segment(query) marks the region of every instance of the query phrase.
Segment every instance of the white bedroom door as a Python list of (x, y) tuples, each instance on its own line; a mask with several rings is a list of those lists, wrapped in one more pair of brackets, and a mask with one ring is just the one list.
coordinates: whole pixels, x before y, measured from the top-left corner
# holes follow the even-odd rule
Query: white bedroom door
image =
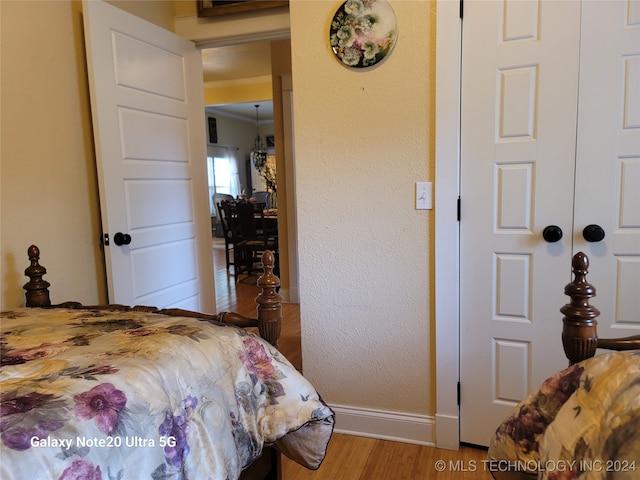
[(93, 123), (109, 295), (109, 301), (129, 305), (138, 304), (215, 311), (210, 225), (206, 176), (206, 160), (201, 55), (192, 42), (101, 1), (84, 1), (83, 8)]
[[(539, 2), (466, 1), (464, 10), (463, 29), (461, 148), (460, 299), (460, 440), (471, 444), (487, 445), (491, 434), (513, 406), (550, 372), (556, 371), (566, 362), (558, 345), (560, 320), (558, 309), (565, 301), (561, 290), (569, 278), (567, 271), (571, 256), (570, 234), (566, 231), (572, 223), (579, 45), (579, 2), (548, 2), (541, 8)], [(547, 243), (542, 238), (543, 228), (556, 224), (565, 230), (565, 242)], [(543, 339), (554, 339), (554, 346), (546, 346)]]
[[(598, 334), (603, 337), (618, 337), (640, 334), (640, 1), (588, 1), (583, 4), (578, 122), (576, 183), (574, 221), (574, 252), (583, 251), (590, 259), (589, 281), (599, 290), (592, 302), (601, 312), (598, 322)], [(594, 225), (600, 227), (605, 236), (601, 241), (589, 241), (585, 239), (584, 229)]]
[[(560, 342), (561, 320), (560, 307), (569, 300), (562, 292), (569, 279), (572, 254), (583, 249), (592, 259), (590, 279), (602, 292), (594, 302), (608, 320), (618, 312), (637, 312), (640, 248), (638, 233), (638, 154), (617, 153), (616, 144), (624, 111), (636, 112), (616, 85), (627, 76), (634, 85), (639, 52), (626, 51), (629, 68), (624, 69), (624, 54), (614, 49), (597, 54), (580, 41), (590, 37), (603, 47), (602, 36), (639, 27), (628, 23), (628, 2), (606, 2), (466, 1), (463, 22), (461, 160), (460, 357), (460, 440), (486, 446), (493, 432), (509, 411), (544, 379), (566, 365)], [(602, 223), (610, 232), (602, 242), (587, 242), (581, 234), (585, 223)], [(594, 96), (619, 116), (601, 116)], [(627, 316), (626, 330), (620, 329), (615, 335), (632, 334), (632, 319)], [(626, 210), (626, 232), (619, 221), (621, 210)], [(591, 146), (575, 146), (587, 136), (594, 142)], [(600, 74), (592, 81), (586, 65)], [(605, 86), (598, 83), (602, 77), (612, 78)], [(582, 86), (591, 83), (589, 94)], [(602, 59), (613, 57), (613, 65)], [(627, 249), (617, 249), (624, 242)]]

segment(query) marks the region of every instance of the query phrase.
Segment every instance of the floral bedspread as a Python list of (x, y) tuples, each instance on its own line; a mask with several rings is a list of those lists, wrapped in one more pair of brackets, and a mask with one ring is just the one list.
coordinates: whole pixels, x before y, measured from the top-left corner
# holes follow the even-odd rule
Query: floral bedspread
[(284, 453), (311, 469), (320, 465), (333, 429), (333, 413), (310, 384), (271, 344), (244, 330), (191, 319), (136, 312), (114, 312), (55, 309), (20, 309), (1, 313), (0, 424), (0, 476), (3, 480), (48, 479), (235, 479), (261, 452), (264, 445), (276, 443)]
[(502, 463), (500, 469), (533, 473), (540, 479), (551, 480), (640, 479), (640, 351), (605, 353), (576, 364), (547, 379), (540, 388), (517, 406), (512, 413), (498, 428), (490, 444), (489, 457)]

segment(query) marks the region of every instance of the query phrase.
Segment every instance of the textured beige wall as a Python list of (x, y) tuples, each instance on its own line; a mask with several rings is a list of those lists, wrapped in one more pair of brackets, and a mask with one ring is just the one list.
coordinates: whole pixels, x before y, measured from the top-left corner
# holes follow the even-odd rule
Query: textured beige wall
[[(13, 308), (24, 304), (22, 286), (27, 280), (23, 273), (26, 266), (26, 250), (33, 242), (41, 248), (42, 262), (49, 272), (45, 279), (52, 283), (52, 300), (56, 302), (73, 299), (88, 303), (106, 302), (106, 286), (102, 253), (100, 246), (100, 220), (82, 28), (82, 3), (77, 1), (41, 1), (1, 0), (0, 4), (1, 38), (1, 100), (0, 286), (0, 308)], [(126, 4), (139, 16), (166, 24), (173, 13), (172, 2), (114, 2), (115, 6)]]
[(1, 252), (2, 308), (21, 306), (24, 301), (21, 287), (28, 280), (23, 275), (27, 247), (34, 242), (41, 248), (43, 263), (50, 272), (45, 278), (53, 284), (52, 294), (54, 302), (74, 298), (82, 301), (95, 302), (105, 299), (103, 266), (99, 244), (99, 214), (84, 55), (82, 47), (82, 27), (81, 4), (76, 2), (39, 2), (1, 1), (2, 34), (2, 127)]
[(431, 226), (433, 211), (414, 210), (414, 183), (432, 179), (434, 102), (433, 69), (433, 25), (435, 12), (430, 2), (393, 0), (400, 35), (392, 54), (379, 66), (364, 70), (347, 69), (334, 58), (328, 44), (329, 23), (339, 3), (319, 0), (295, 0), (290, 3), (294, 110), (296, 174), (303, 363), (305, 372), (328, 403), (431, 415), (435, 411), (432, 349), (431, 286)]

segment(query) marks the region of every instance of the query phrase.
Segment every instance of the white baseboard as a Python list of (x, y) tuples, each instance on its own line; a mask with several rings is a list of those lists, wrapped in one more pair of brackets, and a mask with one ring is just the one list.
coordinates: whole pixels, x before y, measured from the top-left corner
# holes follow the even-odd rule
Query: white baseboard
[(278, 293), (281, 295), (283, 303), (299, 303), (299, 297), (297, 288), (293, 288), (287, 289), (281, 288)]
[(435, 446), (435, 421), (434, 417), (423, 415), (384, 411), (345, 406), (330, 405), (336, 415), (335, 431), (339, 433), (407, 443), (430, 446)]

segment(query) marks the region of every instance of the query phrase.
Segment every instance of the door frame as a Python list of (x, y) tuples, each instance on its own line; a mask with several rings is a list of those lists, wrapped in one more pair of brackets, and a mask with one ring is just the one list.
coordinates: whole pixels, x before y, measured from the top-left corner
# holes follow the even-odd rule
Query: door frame
[(436, 447), (457, 450), (460, 442), (459, 427), (460, 422), (458, 394), (459, 370), (459, 347), (460, 333), (459, 297), (460, 257), (458, 209), (460, 165), (460, 96), (461, 54), (461, 23), (459, 2), (447, 0), (437, 0), (436, 12), (436, 97), (435, 162), (435, 337), (436, 359), (436, 409), (435, 420)]
[[(234, 23), (228, 28), (224, 22), (220, 23), (200, 22), (194, 21), (195, 16), (189, 16), (178, 18), (174, 25), (172, 32), (193, 42), (198, 50), (256, 42), (267, 41), (289, 40), (291, 36), (289, 21), (289, 11), (258, 18), (264, 20), (262, 24), (264, 28), (256, 27), (253, 23), (253, 19), (247, 18), (244, 24), (246, 28)], [(285, 302), (299, 303), (299, 299), (297, 244), (297, 226), (295, 222), (296, 206), (295, 189), (290, 187), (295, 183), (293, 167), (285, 172), (286, 196), (281, 198), (287, 206), (287, 232), (288, 248), (286, 257), (288, 277), (288, 288), (282, 287), (280, 292)], [(292, 101), (292, 93), (283, 92), (282, 105), (277, 105), (274, 97), (274, 106), (282, 109), (284, 127), (290, 126), (292, 138), (294, 133), (292, 119), (285, 103)], [(283, 148), (285, 152), (285, 161), (287, 165), (294, 166), (293, 150), (290, 145), (285, 144)], [(283, 87), (291, 88), (291, 79), (289, 74), (289, 78), (282, 77)]]

